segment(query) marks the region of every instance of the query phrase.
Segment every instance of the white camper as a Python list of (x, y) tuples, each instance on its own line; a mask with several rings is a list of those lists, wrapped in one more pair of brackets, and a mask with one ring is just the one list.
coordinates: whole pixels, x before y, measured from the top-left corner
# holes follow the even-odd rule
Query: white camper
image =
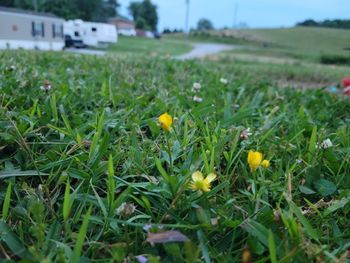
[(102, 23), (91, 22), (87, 22), (80, 20), (69, 20), (64, 23), (64, 34), (70, 36), (74, 40), (82, 40), (84, 44), (88, 46), (99, 47), (104, 47), (112, 43), (116, 43), (118, 38), (116, 29), (114, 25)]
[(26, 49), (55, 50), (62, 50), (64, 46), (63, 29), (63, 24), (64, 20), (52, 14), (36, 12), (12, 8), (0, 7), (0, 49), (8, 48), (15, 49), (21, 48)]

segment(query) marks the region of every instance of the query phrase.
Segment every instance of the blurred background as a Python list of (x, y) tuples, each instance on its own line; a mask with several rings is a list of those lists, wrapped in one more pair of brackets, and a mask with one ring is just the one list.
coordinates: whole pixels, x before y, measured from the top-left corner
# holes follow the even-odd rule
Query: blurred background
[[(212, 60), (229, 61), (242, 64), (247, 70), (260, 72), (268, 70), (265, 74), (270, 77), (275, 74), (283, 75), (284, 83), (290, 84), (288, 80), (298, 78), (297, 85), (306, 86), (305, 79), (319, 82), (323, 85), (329, 85), (349, 72), (350, 60), (350, 21), (349, 16), (350, 4), (349, 0), (217, 0), (48, 0), (0, 0), (0, 49), (13, 49), (66, 50), (71, 52), (101, 55), (114, 53), (122, 56), (137, 55), (172, 57), (187, 59), (208, 57)], [(314, 70), (307, 78), (303, 78), (304, 72)], [(331, 65), (328, 67), (319, 67), (322, 65)], [(282, 63), (284, 66), (283, 73), (281, 67)]]

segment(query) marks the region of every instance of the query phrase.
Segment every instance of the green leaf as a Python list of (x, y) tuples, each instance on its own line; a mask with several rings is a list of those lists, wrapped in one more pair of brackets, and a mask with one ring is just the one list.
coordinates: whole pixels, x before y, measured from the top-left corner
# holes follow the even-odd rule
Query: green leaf
[(155, 159), (155, 163), (158, 170), (162, 176), (165, 180), (167, 183), (169, 180), (169, 176), (165, 170), (162, 166), (161, 162), (160, 161), (156, 156)]
[(269, 246), (268, 239), (268, 231), (266, 227), (259, 223), (251, 219), (247, 219), (244, 223), (242, 223), (241, 227), (247, 232), (251, 235), (253, 236), (259, 241), (267, 247)]
[(207, 263), (211, 263), (211, 262), (207, 245), (206, 244), (204, 234), (202, 230), (198, 230), (197, 232), (197, 236), (199, 240), (199, 245), (202, 252), (202, 254), (204, 258), (204, 262)]
[(316, 148), (317, 134), (317, 126), (314, 126), (312, 132), (309, 143), (308, 151), (307, 155), (307, 159), (309, 163), (311, 163), (314, 157)]
[(55, 241), (60, 239), (61, 229), (62, 231), (62, 226), (59, 222), (58, 220), (55, 220), (51, 225), (49, 229), (47, 236), (46, 234), (45, 247), (45, 253), (47, 254), (54, 249)]
[(46, 176), (50, 174), (40, 172), (33, 170), (21, 171), (17, 170), (13, 170), (11, 171), (4, 171), (0, 172), (0, 179), (3, 179), (11, 177), (31, 176)]
[(268, 241), (270, 257), (271, 263), (277, 263), (276, 247), (273, 232), (272, 234), (271, 228), (268, 233)]
[(301, 186), (303, 185), (299, 186), (299, 190), (304, 194), (308, 195), (311, 194), (315, 194), (316, 192), (309, 188), (305, 186)]
[(67, 178), (66, 186), (65, 189), (63, 205), (63, 217), (64, 221), (67, 221), (69, 216), (71, 207), (70, 192), (70, 185), (69, 178)]
[(333, 203), (334, 204), (324, 210), (323, 215), (323, 216), (327, 216), (340, 208), (344, 207), (346, 204), (350, 202), (350, 197), (346, 197), (339, 200), (337, 200)]
[(55, 123), (59, 122), (58, 121), (58, 113), (56, 100), (56, 96), (54, 94), (50, 96), (50, 101), (51, 113), (54, 119)]
[(15, 255), (23, 259), (28, 259), (34, 261), (34, 259), (32, 255), (25, 247), (17, 236), (6, 223), (2, 220), (0, 220), (0, 240), (2, 240), (14, 254)]
[(289, 204), (290, 208), (295, 215), (304, 227), (305, 228), (305, 232), (312, 238), (318, 241), (319, 239), (318, 234), (315, 229), (314, 229), (306, 218), (301, 212), (294, 202), (290, 201)]
[(5, 197), (3, 204), (2, 215), (2, 217), (5, 221), (7, 218), (10, 206), (11, 196), (12, 188), (12, 184), (11, 181), (8, 185)]
[(108, 170), (107, 189), (107, 196), (108, 208), (110, 209), (110, 213), (114, 206), (113, 205), (115, 198), (115, 187), (114, 172), (113, 159), (112, 155), (109, 155), (108, 166)]
[(320, 179), (314, 182), (314, 186), (318, 193), (322, 195), (324, 197), (328, 196), (334, 193), (337, 189), (335, 184), (325, 179)]
[(67, 130), (68, 130), (69, 136), (71, 136), (73, 138), (75, 137), (72, 129), (68, 119), (65, 112), (64, 107), (62, 104), (59, 106), (61, 117), (65, 125)]
[(76, 242), (71, 260), (72, 263), (78, 263), (80, 260), (82, 250), (87, 231), (89, 221), (92, 210), (92, 207), (90, 207), (86, 215), (84, 216), (83, 221), (83, 222), (79, 231), (78, 237)]
[(345, 197), (340, 200), (336, 200), (333, 204), (324, 210), (323, 215), (324, 216), (326, 216), (343, 207), (348, 203), (350, 202), (350, 197)]

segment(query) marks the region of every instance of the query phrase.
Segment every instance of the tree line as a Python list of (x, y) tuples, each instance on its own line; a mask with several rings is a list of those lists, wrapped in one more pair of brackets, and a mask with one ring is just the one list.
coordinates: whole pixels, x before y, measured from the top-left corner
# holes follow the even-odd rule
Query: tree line
[(336, 28), (341, 29), (350, 29), (350, 20), (343, 19), (327, 20), (317, 22), (317, 21), (310, 19), (309, 19), (302, 22), (296, 24), (296, 26), (318, 27)]
[[(90, 21), (105, 22), (109, 18), (118, 16), (117, 9), (119, 5), (117, 0), (0, 0), (0, 6), (11, 7), (28, 10), (32, 10), (42, 12), (47, 12), (52, 13), (67, 20), (72, 19), (80, 19)], [(133, 18), (137, 29), (156, 31), (158, 22), (157, 6), (153, 4), (150, 0), (144, 0), (142, 1), (135, 1), (131, 2), (128, 8), (130, 14)]]
[(117, 10), (118, 4), (116, 0), (106, 0), (108, 1), (100, 0), (0, 0), (0, 6), (11, 7), (23, 9), (28, 10), (33, 10), (41, 12), (47, 12), (52, 13), (60, 17), (67, 19), (81, 19), (91, 21), (107, 21), (108, 17), (113, 17), (117, 15)]

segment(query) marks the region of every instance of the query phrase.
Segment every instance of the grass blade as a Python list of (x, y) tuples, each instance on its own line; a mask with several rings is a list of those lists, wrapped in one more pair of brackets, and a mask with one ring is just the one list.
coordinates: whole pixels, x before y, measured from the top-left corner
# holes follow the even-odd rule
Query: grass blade
[(63, 207), (63, 217), (64, 221), (67, 221), (70, 213), (71, 204), (70, 197), (70, 184), (69, 179), (68, 177), (66, 184), (64, 196)]
[(268, 241), (270, 257), (271, 263), (277, 263), (276, 247), (273, 233), (272, 232), (270, 228), (268, 235)]
[(89, 221), (92, 210), (92, 208), (90, 207), (87, 213), (84, 217), (83, 222), (79, 231), (78, 237), (74, 249), (71, 261), (73, 263), (78, 263), (80, 260), (82, 250), (87, 231)]
[(5, 221), (6, 220), (8, 215), (10, 204), (12, 188), (12, 183), (10, 182), (7, 188), (7, 189), (3, 205), (2, 213), (2, 217)]
[(107, 190), (107, 194), (108, 208), (110, 209), (110, 213), (113, 207), (113, 205), (115, 198), (115, 187), (114, 172), (113, 159), (112, 155), (109, 155), (108, 166), (108, 171)]
[(28, 259), (33, 261), (34, 260), (32, 255), (25, 247), (17, 236), (3, 220), (0, 220), (0, 235), (1, 239), (15, 255), (23, 259)]

